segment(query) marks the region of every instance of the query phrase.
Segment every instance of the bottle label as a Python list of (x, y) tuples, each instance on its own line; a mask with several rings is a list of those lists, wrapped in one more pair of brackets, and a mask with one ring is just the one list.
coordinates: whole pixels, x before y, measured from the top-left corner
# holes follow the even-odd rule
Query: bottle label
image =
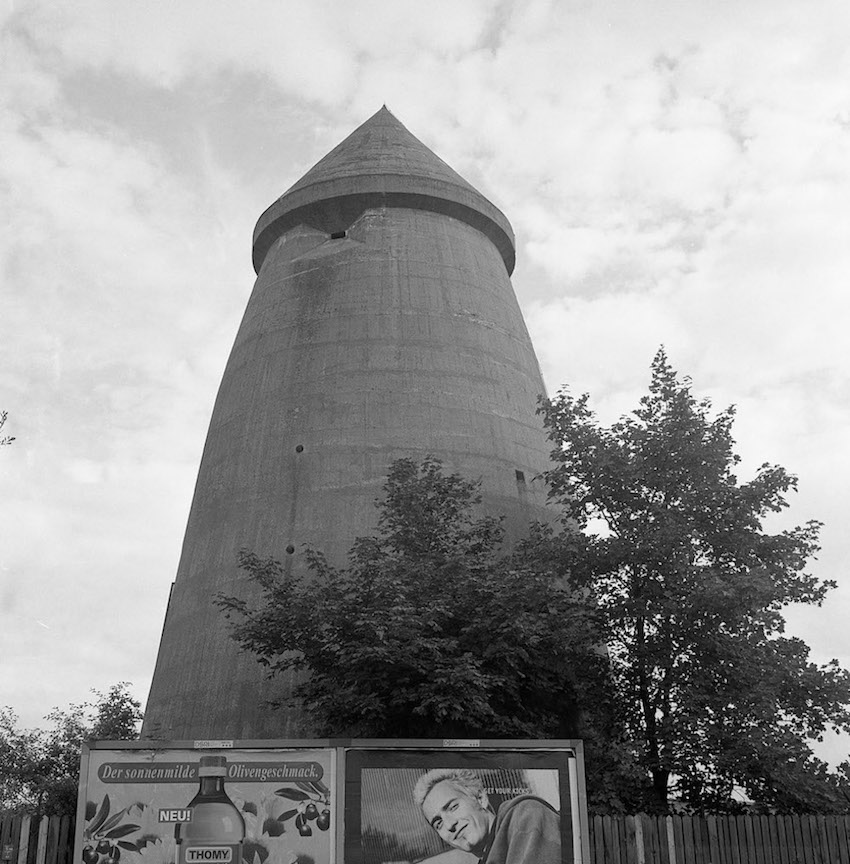
[(223, 844), (207, 845), (187, 844), (181, 851), (181, 864), (241, 864), (241, 844)]

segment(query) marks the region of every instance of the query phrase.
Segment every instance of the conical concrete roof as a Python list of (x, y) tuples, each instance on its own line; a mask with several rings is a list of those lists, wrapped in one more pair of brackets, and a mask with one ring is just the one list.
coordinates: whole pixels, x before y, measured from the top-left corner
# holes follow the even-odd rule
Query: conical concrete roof
[(337, 179), (370, 175), (395, 175), (447, 183), (457, 185), (474, 194), (479, 194), (471, 185), (410, 132), (384, 105), (380, 110), (367, 120), (324, 157), (285, 193), (284, 197), (299, 189)]
[(384, 106), (317, 163), (260, 217), (254, 233), (254, 265), (258, 273), (270, 247), (281, 234), (298, 224), (304, 223), (329, 233), (346, 230), (364, 210), (374, 207), (406, 207), (443, 213), (470, 224), (489, 237), (499, 250), (509, 273), (513, 270), (515, 255), (513, 232), (505, 215), (416, 137)]

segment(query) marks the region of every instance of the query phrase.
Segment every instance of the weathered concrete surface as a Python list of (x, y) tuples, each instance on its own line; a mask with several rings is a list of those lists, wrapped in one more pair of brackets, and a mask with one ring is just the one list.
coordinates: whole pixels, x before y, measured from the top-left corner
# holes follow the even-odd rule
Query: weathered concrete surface
[(344, 230), (366, 209), (388, 206), (430, 210), (467, 222), (490, 238), (504, 259), (509, 275), (514, 269), (515, 251), (513, 232), (505, 215), (405, 128), (384, 106), (322, 159), (261, 215), (254, 232), (254, 266), (258, 273), (271, 244), (290, 228), (302, 223), (332, 233)]
[[(547, 464), (548, 445), (534, 408), (544, 385), (507, 273), (513, 262), (512, 233), (504, 216), (382, 109), (313, 169), (261, 217), (254, 239), (259, 275), (223, 377), (204, 450), (178, 572), (169, 605), (143, 731), (148, 738), (216, 738), (308, 737), (313, 734), (301, 710), (271, 712), (264, 703), (287, 689), (289, 682), (268, 683), (254, 660), (240, 654), (211, 598), (217, 592), (244, 594), (249, 589), (234, 565), (240, 547), (280, 558), (292, 570), (304, 568), (304, 544), (324, 550), (331, 560), (342, 563), (354, 537), (370, 532), (376, 521), (375, 503), (392, 459), (437, 454), (449, 469), (482, 479), (485, 511), (506, 516), (509, 536), (517, 537), (532, 518), (546, 518), (544, 488), (536, 476)], [(389, 178), (402, 189), (407, 165), (409, 190), (375, 199), (369, 184)], [(358, 199), (347, 212), (334, 195)], [(346, 237), (331, 240), (330, 233), (346, 229)]]

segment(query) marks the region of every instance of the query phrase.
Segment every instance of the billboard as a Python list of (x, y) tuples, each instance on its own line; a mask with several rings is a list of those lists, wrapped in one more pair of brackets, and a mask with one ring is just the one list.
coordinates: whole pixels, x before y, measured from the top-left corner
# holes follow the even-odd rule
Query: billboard
[(579, 741), (357, 741), (339, 740), (317, 742), (97, 742), (84, 747), (74, 864), (419, 864), (586, 864), (588, 858), (582, 746)]
[(497, 748), (352, 748), (346, 751), (344, 786), (344, 859), (347, 864), (378, 864), (428, 861), (437, 864), (473, 864), (480, 860), (493, 864), (575, 864), (581, 861), (581, 810), (575, 749), (512, 749), (504, 744)]
[(310, 860), (316, 864), (335, 862), (334, 790), (337, 753), (332, 749), (251, 748), (229, 747), (225, 749), (142, 746), (124, 749), (85, 749), (82, 764), (74, 864), (294, 864)]

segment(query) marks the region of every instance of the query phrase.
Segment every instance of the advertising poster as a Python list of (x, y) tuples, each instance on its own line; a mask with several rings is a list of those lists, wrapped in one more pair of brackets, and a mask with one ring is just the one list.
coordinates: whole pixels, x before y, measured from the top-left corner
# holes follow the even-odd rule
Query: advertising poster
[(345, 834), (345, 864), (388, 864), (392, 862), (430, 862), (440, 864), (536, 864), (579, 864), (582, 850), (578, 841), (578, 802), (574, 800), (576, 757), (573, 751), (553, 750), (352, 749), (346, 752), (344, 788)]
[(94, 747), (84, 752), (78, 811), (84, 818), (78, 820), (75, 864), (297, 864), (331, 864), (334, 860), (336, 821), (334, 806), (336, 752), (329, 749), (98, 749)]

